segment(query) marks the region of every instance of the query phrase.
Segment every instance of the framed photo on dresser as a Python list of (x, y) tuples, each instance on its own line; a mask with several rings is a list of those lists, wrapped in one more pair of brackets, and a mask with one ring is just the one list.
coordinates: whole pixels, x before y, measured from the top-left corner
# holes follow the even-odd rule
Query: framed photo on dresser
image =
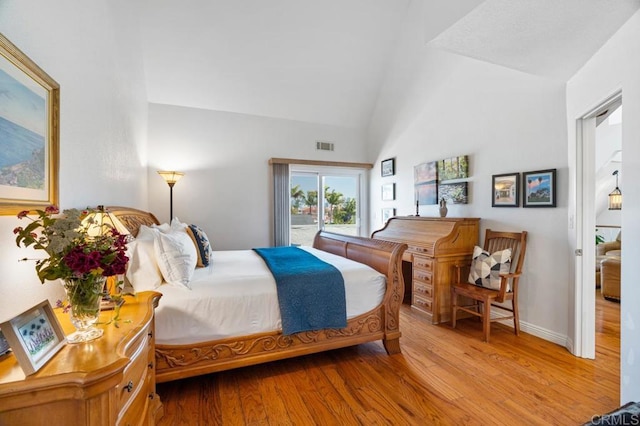
[(16, 358), (25, 375), (33, 374), (49, 361), (67, 342), (63, 331), (48, 300), (45, 300), (15, 317), (1, 324), (0, 327)]

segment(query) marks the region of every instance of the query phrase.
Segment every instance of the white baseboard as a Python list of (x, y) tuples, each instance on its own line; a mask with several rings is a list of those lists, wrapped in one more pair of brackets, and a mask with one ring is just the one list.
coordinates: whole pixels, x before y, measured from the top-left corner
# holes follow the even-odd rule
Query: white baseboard
[[(528, 323), (524, 321), (520, 321), (520, 330), (527, 333), (548, 341), (555, 343), (568, 349), (572, 353), (573, 353), (568, 336)], [(493, 318), (505, 317), (509, 315), (501, 312), (492, 311), (491, 316)], [(513, 319), (507, 319), (505, 320), (498, 320), (500, 323), (513, 328)]]

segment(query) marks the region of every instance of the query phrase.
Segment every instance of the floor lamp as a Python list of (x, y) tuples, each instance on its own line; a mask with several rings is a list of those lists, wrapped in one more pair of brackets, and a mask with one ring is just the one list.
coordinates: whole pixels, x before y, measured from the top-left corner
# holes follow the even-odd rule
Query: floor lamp
[(170, 188), (170, 211), (169, 224), (173, 218), (173, 187), (177, 181), (179, 181), (184, 175), (184, 173), (175, 171), (158, 171), (158, 173), (166, 182)]

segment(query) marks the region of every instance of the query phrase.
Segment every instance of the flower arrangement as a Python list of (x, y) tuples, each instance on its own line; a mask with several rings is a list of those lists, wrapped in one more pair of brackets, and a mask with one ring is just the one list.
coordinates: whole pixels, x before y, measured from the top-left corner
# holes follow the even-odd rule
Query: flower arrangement
[(89, 236), (88, 227), (96, 225), (93, 213), (98, 211), (88, 209), (84, 210), (72, 209), (65, 210), (61, 217), (53, 217), (59, 214), (58, 207), (50, 206), (43, 210), (35, 210), (36, 216), (30, 216), (31, 211), (23, 211), (18, 214), (19, 219), (27, 219), (31, 221), (26, 227), (16, 227), (13, 232), (16, 236), (16, 245), (45, 251), (48, 257), (36, 260), (36, 271), (42, 283), (46, 280), (88, 280), (100, 277), (107, 277), (125, 273), (128, 260), (126, 253), (126, 236), (121, 234), (111, 226), (106, 224), (100, 225), (106, 228), (97, 236)]
[[(66, 310), (70, 310), (71, 321), (78, 331), (66, 337), (70, 343), (77, 343), (92, 340), (101, 336), (103, 331), (93, 327), (98, 318), (106, 278), (125, 273), (128, 260), (126, 253), (126, 235), (121, 234), (110, 224), (97, 222), (98, 213), (105, 214), (104, 210), (87, 210), (67, 209), (60, 216), (58, 207), (50, 206), (42, 210), (34, 210), (35, 215), (30, 215), (31, 211), (23, 211), (18, 214), (19, 219), (27, 219), (31, 222), (24, 227), (15, 227), (16, 245), (44, 251), (48, 257), (36, 260), (36, 270), (40, 281), (62, 279), (67, 296), (69, 305), (57, 303)], [(124, 301), (121, 294), (110, 296), (115, 305), (116, 313), (112, 320), (118, 327), (119, 309)], [(89, 230), (99, 230), (95, 235)]]

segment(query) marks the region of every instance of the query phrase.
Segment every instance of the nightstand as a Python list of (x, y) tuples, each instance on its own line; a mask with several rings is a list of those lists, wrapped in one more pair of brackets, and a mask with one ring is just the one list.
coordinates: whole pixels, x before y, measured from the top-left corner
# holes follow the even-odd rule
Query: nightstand
[[(162, 404), (156, 392), (155, 375), (155, 349), (154, 310), (161, 296), (158, 292), (143, 292), (133, 296), (126, 296), (126, 303), (121, 307), (119, 323), (104, 324), (112, 318), (114, 311), (101, 312), (99, 327), (104, 328), (104, 335), (95, 341), (74, 345), (68, 344), (37, 372), (26, 378), (12, 353), (0, 359), (0, 425), (55, 425), (59, 424), (82, 425), (153, 425), (162, 415)], [(67, 314), (56, 308), (56, 314), (66, 335), (74, 331)]]

